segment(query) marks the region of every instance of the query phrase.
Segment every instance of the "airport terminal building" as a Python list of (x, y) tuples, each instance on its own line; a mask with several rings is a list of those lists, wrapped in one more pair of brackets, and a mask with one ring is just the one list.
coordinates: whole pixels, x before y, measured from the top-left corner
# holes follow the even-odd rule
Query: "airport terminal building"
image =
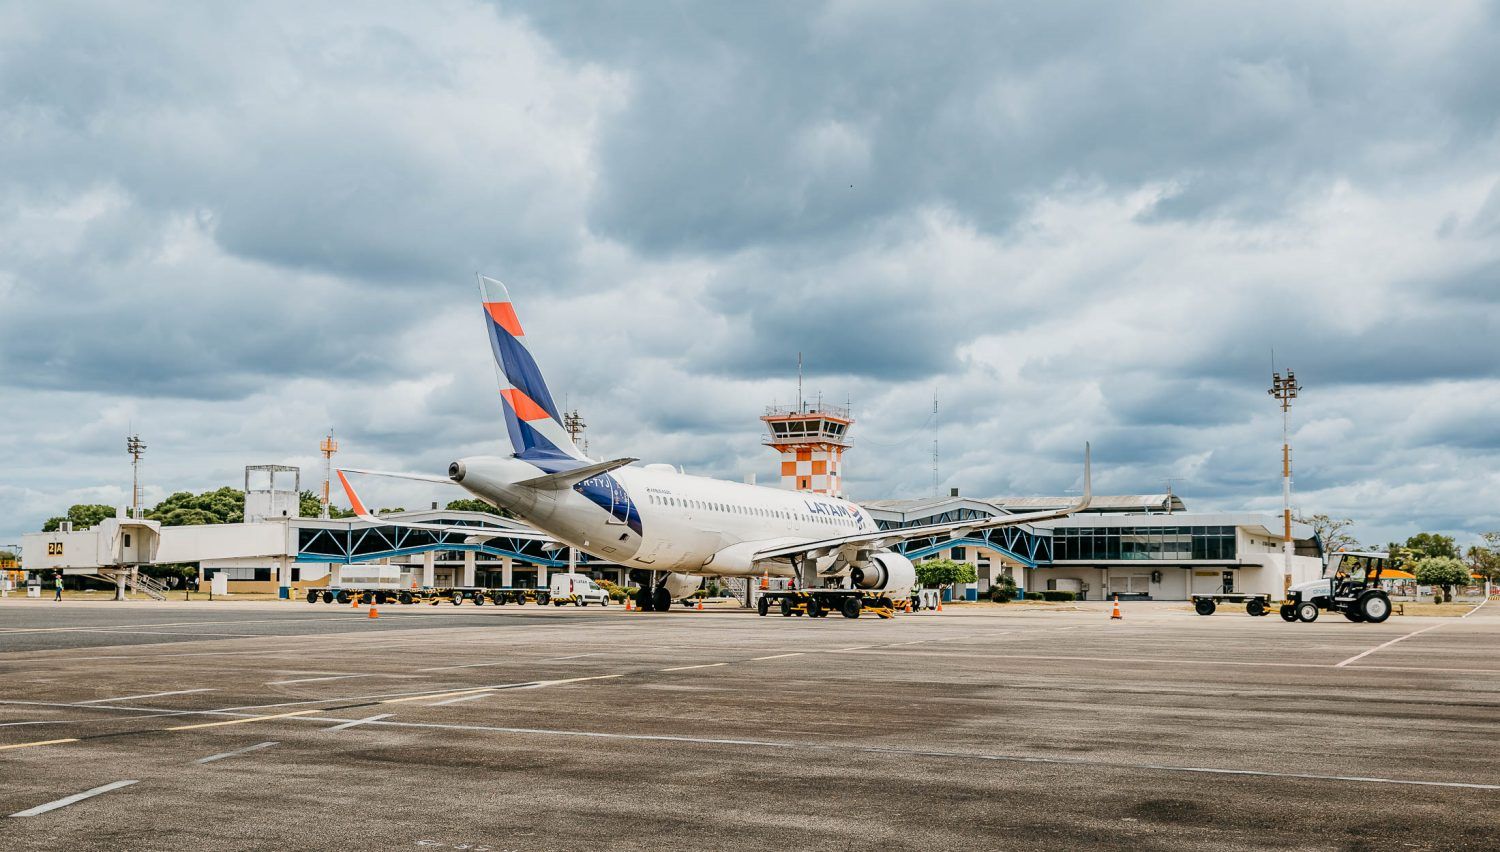
[[(1010, 576), (1023, 592), (1070, 591), (1087, 600), (1125, 599), (1186, 600), (1192, 593), (1224, 591), (1263, 592), (1280, 596), (1288, 573), (1298, 582), (1321, 574), (1321, 546), (1309, 527), (1295, 524), (1296, 550), (1292, 566), (1284, 566), (1278, 518), (1246, 513), (1190, 513), (1176, 494), (1095, 497), (1090, 509), (1067, 518), (1020, 527), (987, 531), (954, 541), (913, 542), (906, 554), (914, 559), (943, 556), (975, 566), (978, 582), (962, 590), (966, 597), (982, 596), (1001, 575)], [(956, 490), (947, 497), (867, 502), (863, 504), (883, 527), (912, 526), (1057, 508), (1071, 504), (1075, 498), (1053, 497), (973, 499), (958, 496)]]

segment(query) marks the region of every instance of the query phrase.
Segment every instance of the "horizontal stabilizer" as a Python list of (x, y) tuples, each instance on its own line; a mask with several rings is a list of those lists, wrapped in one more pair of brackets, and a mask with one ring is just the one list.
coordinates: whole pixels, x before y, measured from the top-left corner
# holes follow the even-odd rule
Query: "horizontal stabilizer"
[(613, 460), (597, 463), (520, 481), (515, 485), (543, 490), (562, 490), (588, 479), (635, 462), (637, 458), (621, 458)]

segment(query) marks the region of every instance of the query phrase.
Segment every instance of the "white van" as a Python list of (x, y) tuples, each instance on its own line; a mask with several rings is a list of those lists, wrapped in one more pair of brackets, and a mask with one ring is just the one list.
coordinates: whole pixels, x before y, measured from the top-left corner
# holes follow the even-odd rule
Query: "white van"
[(550, 600), (557, 607), (571, 602), (576, 606), (585, 606), (592, 604), (607, 606), (609, 602), (609, 594), (588, 576), (577, 573), (563, 573), (550, 576)]

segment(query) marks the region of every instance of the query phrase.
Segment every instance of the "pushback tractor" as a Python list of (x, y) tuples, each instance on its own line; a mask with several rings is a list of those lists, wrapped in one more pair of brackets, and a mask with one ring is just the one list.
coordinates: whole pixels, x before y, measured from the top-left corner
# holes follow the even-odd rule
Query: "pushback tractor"
[(1363, 552), (1341, 551), (1330, 555), (1322, 579), (1296, 584), (1288, 588), (1285, 599), (1280, 608), (1280, 616), (1287, 621), (1313, 622), (1323, 610), (1340, 613), (1350, 621), (1376, 623), (1384, 622), (1392, 613), (1391, 601), (1379, 582), (1382, 573), (1389, 568), (1389, 554), (1385, 552)]

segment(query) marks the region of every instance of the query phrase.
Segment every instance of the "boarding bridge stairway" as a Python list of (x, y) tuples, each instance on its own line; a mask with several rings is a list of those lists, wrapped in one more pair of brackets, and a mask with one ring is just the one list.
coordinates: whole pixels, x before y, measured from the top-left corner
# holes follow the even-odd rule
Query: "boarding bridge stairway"
[[(168, 588), (150, 576), (131, 571), (125, 574), (127, 589), (144, 595), (156, 601), (166, 601)], [(112, 587), (116, 586), (116, 576), (94, 573), (85, 576), (100, 581)]]

